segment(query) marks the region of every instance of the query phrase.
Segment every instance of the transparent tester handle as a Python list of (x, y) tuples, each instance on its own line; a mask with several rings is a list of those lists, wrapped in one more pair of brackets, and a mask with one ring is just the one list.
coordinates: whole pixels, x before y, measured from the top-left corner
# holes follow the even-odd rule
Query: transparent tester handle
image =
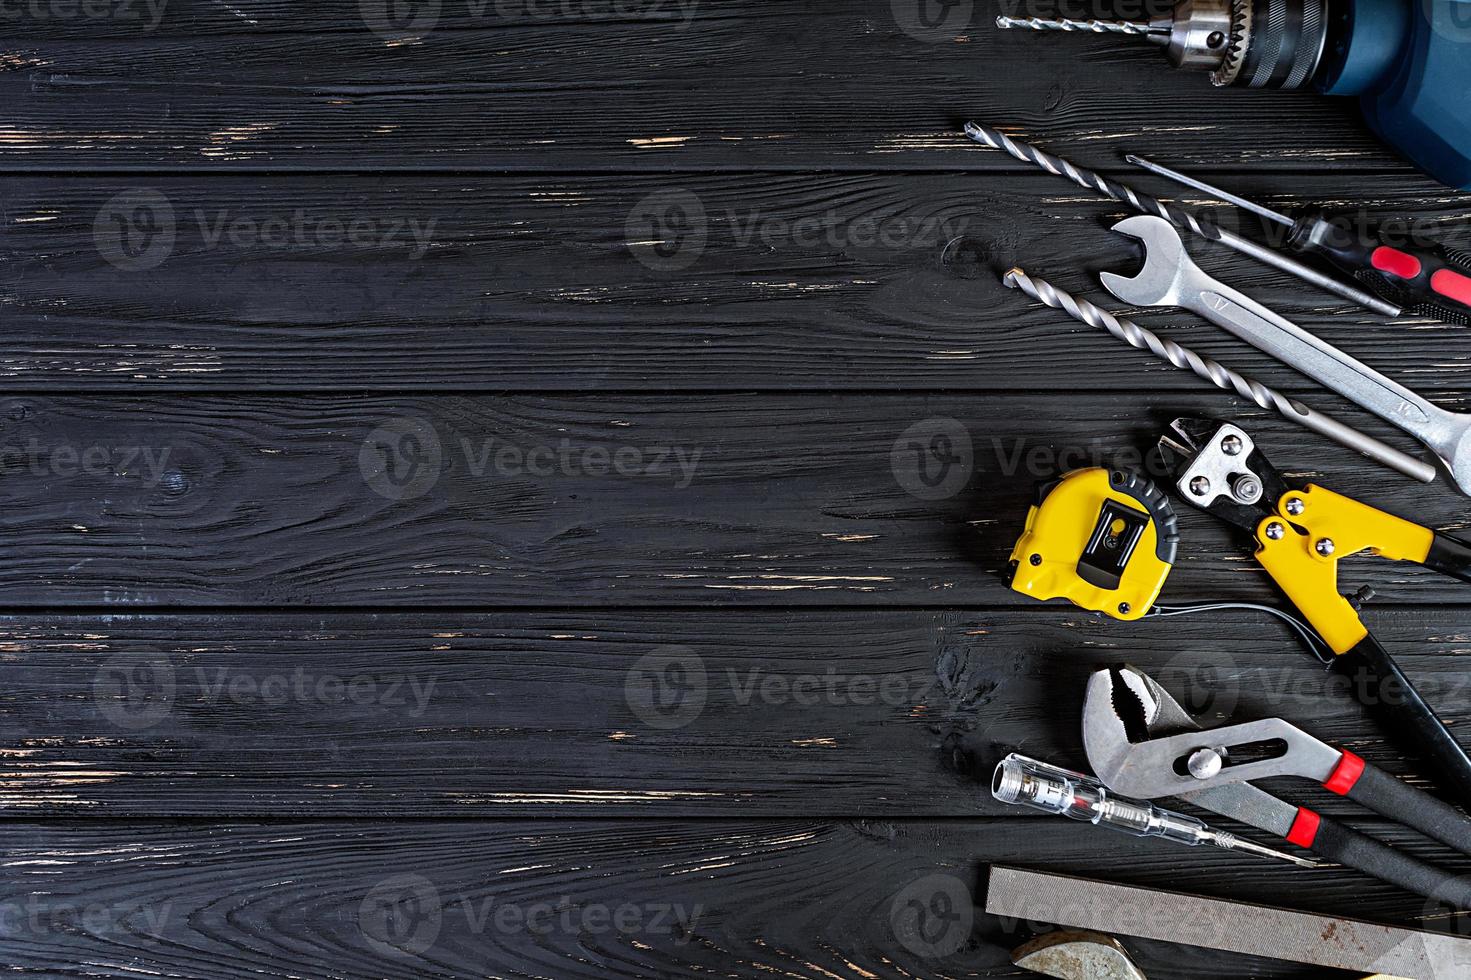
[(1095, 778), (1014, 753), (1003, 759), (995, 771), (992, 788), (993, 797), (1004, 803), (1024, 805), (1077, 820), (1110, 827), (1140, 837), (1161, 837), (1193, 846), (1209, 841), (1212, 833), (1203, 821), (1146, 803), (1115, 796)]

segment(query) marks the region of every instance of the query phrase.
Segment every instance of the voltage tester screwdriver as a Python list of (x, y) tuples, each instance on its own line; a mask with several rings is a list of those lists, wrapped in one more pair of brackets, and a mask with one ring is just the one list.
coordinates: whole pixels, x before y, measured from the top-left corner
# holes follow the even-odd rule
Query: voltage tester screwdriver
[(1471, 4), (1471, 0), (1181, 0), (1170, 14), (1150, 21), (1111, 21), (1000, 17), (996, 23), (1003, 28), (1137, 35), (1161, 47), (1175, 67), (1212, 71), (1215, 84), (1290, 90), (1310, 86), (1327, 95), (1359, 96), (1366, 121), (1387, 143), (1435, 178), (1452, 187), (1471, 190)]
[(1454, 323), (1471, 324), (1471, 258), (1444, 246), (1431, 250), (1389, 245), (1380, 235), (1378, 243), (1368, 243), (1345, 227), (1322, 215), (1313, 214), (1296, 219), (1172, 169), (1131, 154), (1126, 161), (1151, 172), (1206, 193), (1291, 229), (1286, 245), (1295, 250), (1324, 259), (1388, 301), (1414, 312), (1429, 314)]
[(1215, 830), (1199, 819), (1143, 801), (1132, 800), (1111, 792), (1097, 779), (1013, 752), (998, 764), (993, 777), (992, 794), (1000, 802), (1025, 806), (1140, 837), (1157, 837), (1194, 847), (1206, 844), (1230, 850), (1237, 850), (1310, 868), (1321, 867), (1320, 862), (1275, 850), (1226, 832)]

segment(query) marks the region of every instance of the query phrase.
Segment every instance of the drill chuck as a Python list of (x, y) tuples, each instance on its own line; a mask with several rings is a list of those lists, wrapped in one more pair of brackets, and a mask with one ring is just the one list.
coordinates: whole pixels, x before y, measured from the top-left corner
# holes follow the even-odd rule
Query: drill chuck
[(1471, 119), (1464, 108), (1471, 103), (1471, 0), (1179, 0), (1170, 14), (1145, 22), (1125, 22), (1000, 18), (998, 26), (1040, 30), (1134, 35), (1160, 47), (1175, 66), (1209, 71), (1216, 85), (1291, 90), (1310, 86), (1328, 95), (1358, 97), (1367, 124), (1393, 147), (1446, 185), (1471, 191)]
[(1327, 46), (1329, 23), (1327, 0), (1181, 0), (1171, 13), (1146, 23), (1003, 17), (998, 19), (998, 27), (1070, 32), (1114, 33), (1141, 37), (1163, 48), (1168, 60), (1178, 68), (1209, 70), (1216, 84), (1264, 88), (1294, 89), (1306, 85), (1315, 77)]

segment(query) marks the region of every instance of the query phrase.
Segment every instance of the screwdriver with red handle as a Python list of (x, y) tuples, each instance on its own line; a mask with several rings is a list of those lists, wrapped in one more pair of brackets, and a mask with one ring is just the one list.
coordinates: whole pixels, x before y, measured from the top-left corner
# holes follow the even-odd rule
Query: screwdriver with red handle
[(1410, 312), (1462, 325), (1471, 325), (1471, 256), (1443, 245), (1428, 249), (1393, 245), (1382, 239), (1369, 243), (1344, 224), (1316, 214), (1296, 219), (1136, 155), (1127, 155), (1127, 161), (1149, 171), (1208, 194), (1292, 229), (1286, 244), (1297, 251), (1322, 258), (1348, 274), (1382, 298)]

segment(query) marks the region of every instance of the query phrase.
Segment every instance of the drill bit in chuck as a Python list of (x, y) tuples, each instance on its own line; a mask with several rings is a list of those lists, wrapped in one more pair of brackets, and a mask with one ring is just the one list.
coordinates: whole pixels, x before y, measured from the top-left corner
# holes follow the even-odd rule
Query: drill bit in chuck
[(1170, 33), (1167, 29), (1141, 22), (1098, 20), (1078, 20), (1063, 18), (1017, 18), (1003, 15), (996, 18), (996, 25), (1002, 29), (1015, 29), (1019, 28), (1040, 31), (1110, 33), (1134, 36), (1145, 36)]
[(1138, 349), (1145, 350), (1178, 368), (1190, 371), (1219, 388), (1231, 391), (1265, 409), (1279, 414), (1421, 482), (1433, 482), (1436, 472), (1433, 466), (1320, 413), (1285, 395), (1132, 322), (1116, 316), (1085, 299), (1061, 290), (1045, 280), (1032, 278), (1018, 267), (1004, 274), (1003, 282), (1052, 308), (1062, 310), (1078, 321), (1102, 330)]

